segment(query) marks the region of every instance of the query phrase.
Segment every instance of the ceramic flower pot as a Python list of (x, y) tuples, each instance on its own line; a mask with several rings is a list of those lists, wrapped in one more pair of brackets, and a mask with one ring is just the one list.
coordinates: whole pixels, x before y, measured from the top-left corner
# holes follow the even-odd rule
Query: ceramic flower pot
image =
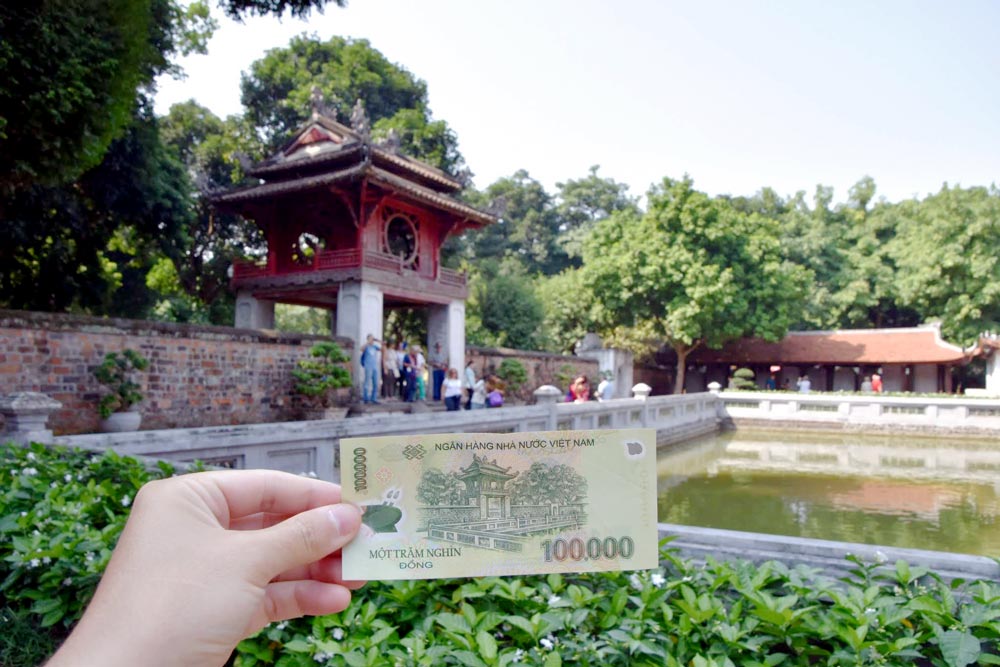
[(107, 418), (101, 420), (100, 425), (101, 431), (107, 433), (126, 432), (137, 431), (141, 423), (141, 413), (137, 412), (117, 412), (112, 414)]

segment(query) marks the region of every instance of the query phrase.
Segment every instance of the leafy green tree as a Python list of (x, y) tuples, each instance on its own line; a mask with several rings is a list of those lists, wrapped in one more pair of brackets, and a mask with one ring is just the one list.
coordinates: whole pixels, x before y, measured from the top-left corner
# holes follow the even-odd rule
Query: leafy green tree
[(598, 222), (618, 211), (630, 210), (638, 211), (637, 199), (628, 195), (628, 185), (598, 175), (599, 165), (593, 165), (585, 178), (569, 180), (555, 184), (558, 189), (556, 211), (559, 217), (559, 244), (565, 253), (579, 264), (584, 240)]
[(170, 69), (170, 59), (175, 53), (204, 52), (205, 41), (214, 27), (204, 2), (196, 1), (184, 7), (172, 0), (119, 0), (114, 2), (51, 0), (37, 3), (4, 3), (0, 10), (0, 196), (30, 185), (56, 186), (67, 183), (99, 164), (113, 141), (123, 135), (132, 120), (139, 90), (150, 86), (155, 76)]
[(481, 192), (468, 193), (467, 198), (472, 204), (482, 208), (496, 207), (501, 211), (499, 221), (467, 236), (469, 254), (480, 260), (488, 258), (499, 260), (510, 258), (517, 260), (531, 274), (555, 274), (569, 265), (569, 257), (557, 242), (560, 226), (560, 220), (553, 197), (523, 168), (512, 176), (499, 179)]
[(898, 267), (896, 277), (902, 302), (918, 310), (924, 320), (941, 320), (944, 338), (965, 345), (973, 343), (981, 332), (1000, 329), (1000, 255), (997, 241), (1000, 237), (1000, 190), (996, 186), (963, 188), (944, 186), (939, 192), (921, 201), (909, 200), (896, 205), (887, 215), (892, 217), (896, 233), (887, 251)]
[(585, 269), (569, 268), (559, 274), (540, 279), (537, 286), (537, 293), (544, 306), (545, 315), (543, 328), (552, 340), (552, 350), (568, 354), (573, 353), (575, 346), (589, 332), (597, 331), (602, 321), (599, 304), (594, 298), (592, 291), (586, 288), (584, 281)]
[(516, 262), (508, 262), (498, 267), (495, 262), (484, 262), (470, 277), (470, 295), (467, 307), (467, 339), (473, 344), (521, 349), (541, 349), (545, 346), (542, 328), (544, 317), (544, 308), (535, 291), (531, 278), (526, 275)]
[(270, 151), (279, 148), (310, 115), (312, 88), (317, 85), (341, 121), (349, 120), (355, 101), (363, 100), (376, 140), (395, 128), (401, 137), (401, 151), (449, 171), (459, 170), (464, 163), (457, 146), (457, 138), (444, 121), (432, 121), (427, 99), (427, 84), (397, 64), (391, 62), (367, 41), (338, 37), (323, 41), (316, 36), (302, 35), (292, 39), (288, 47), (270, 50), (266, 56), (252, 64), (249, 73), (244, 74), (241, 86), (246, 120), (264, 139)]
[(33, 185), (18, 189), (4, 199), (3, 219), (5, 242), (0, 244), (0, 262), (5, 268), (0, 274), (0, 301), (5, 307), (38, 310), (63, 310), (71, 308), (90, 312), (135, 317), (144, 315), (154, 300), (144, 281), (159, 249), (181, 243), (180, 233), (190, 213), (189, 185), (182, 166), (159, 143), (157, 124), (149, 105), (141, 106), (124, 136), (113, 142), (103, 161), (73, 184), (60, 186)]
[(588, 481), (570, 466), (562, 464), (550, 465), (536, 461), (529, 469), (520, 473), (510, 484), (512, 501), (517, 504), (535, 505), (540, 504), (556, 504), (560, 505), (577, 502), (587, 497)]
[(679, 181), (668, 179), (650, 191), (648, 210), (642, 216), (628, 212), (616, 214), (599, 225), (585, 247), (585, 284), (602, 305), (605, 338), (647, 351), (664, 340), (677, 355), (676, 393), (682, 391), (687, 356), (702, 344), (715, 349), (740, 336), (758, 336), (770, 341), (780, 339), (797, 315), (805, 293), (805, 272), (781, 259), (776, 222), (758, 215), (741, 213), (727, 203), (714, 200), (695, 190), (689, 177)]
[[(166, 298), (158, 306), (157, 315), (163, 319), (212, 322), (218, 324), (231, 323), (233, 315), (233, 298), (228, 289), (228, 271), (234, 260), (245, 257), (262, 257), (267, 249), (257, 225), (236, 215), (220, 213), (211, 207), (208, 197), (215, 192), (247, 183), (243, 163), (263, 157), (263, 146), (239, 116), (221, 120), (209, 110), (192, 101), (172, 105), (167, 116), (161, 119), (161, 135), (164, 142), (185, 166), (195, 189), (191, 216), (182, 229), (183, 243), (164, 248), (164, 254), (172, 263), (177, 282), (175, 287), (165, 280), (157, 285)], [(164, 268), (161, 276), (165, 279), (172, 274)]]

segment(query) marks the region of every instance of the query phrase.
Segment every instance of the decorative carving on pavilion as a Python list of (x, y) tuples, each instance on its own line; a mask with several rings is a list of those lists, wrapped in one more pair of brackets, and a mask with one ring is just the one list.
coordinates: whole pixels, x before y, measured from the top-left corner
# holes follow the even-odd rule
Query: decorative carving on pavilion
[(251, 292), (255, 298), (329, 308), (336, 305), (340, 286), (349, 281), (370, 282), (382, 291), (387, 305), (445, 304), (468, 297), (464, 274), (441, 267), (440, 250), (448, 236), (496, 222), (496, 216), (467, 205), (454, 196), (464, 188), (464, 180), (399, 152), (400, 137), (393, 131), (381, 144), (372, 141), (370, 121), (360, 100), (354, 105), (349, 126), (337, 121), (318, 87), (311, 96), (312, 115), (289, 142), (273, 156), (246, 171), (260, 183), (215, 196), (213, 203), (218, 210), (241, 214), (259, 225), (269, 245), (265, 263), (238, 262), (233, 265), (232, 288)]

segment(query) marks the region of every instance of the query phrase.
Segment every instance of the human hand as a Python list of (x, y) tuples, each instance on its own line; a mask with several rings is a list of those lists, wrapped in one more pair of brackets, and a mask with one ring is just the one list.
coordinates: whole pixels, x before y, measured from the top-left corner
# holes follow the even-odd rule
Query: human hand
[(358, 508), (342, 503), (339, 485), (275, 471), (255, 470), (197, 473), (147, 483), (136, 496), (133, 509), (90, 606), (64, 645), (48, 663), (48, 667), (88, 665), (223, 666), (237, 643), (275, 620), (340, 612), (349, 604), (352, 591), (364, 583), (343, 581), (339, 550), (355, 536), (362, 520)]

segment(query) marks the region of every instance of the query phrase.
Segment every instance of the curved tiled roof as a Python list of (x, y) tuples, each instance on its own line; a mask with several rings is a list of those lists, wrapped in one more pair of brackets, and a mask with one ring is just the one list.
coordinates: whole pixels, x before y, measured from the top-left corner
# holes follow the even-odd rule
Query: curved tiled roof
[(789, 332), (782, 340), (772, 343), (757, 339), (742, 339), (726, 345), (720, 350), (700, 349), (691, 354), (691, 360), (701, 363), (750, 363), (821, 364), (845, 366), (867, 364), (960, 363), (969, 357), (961, 347), (942, 341), (938, 327), (917, 327), (913, 328), (801, 332)]

